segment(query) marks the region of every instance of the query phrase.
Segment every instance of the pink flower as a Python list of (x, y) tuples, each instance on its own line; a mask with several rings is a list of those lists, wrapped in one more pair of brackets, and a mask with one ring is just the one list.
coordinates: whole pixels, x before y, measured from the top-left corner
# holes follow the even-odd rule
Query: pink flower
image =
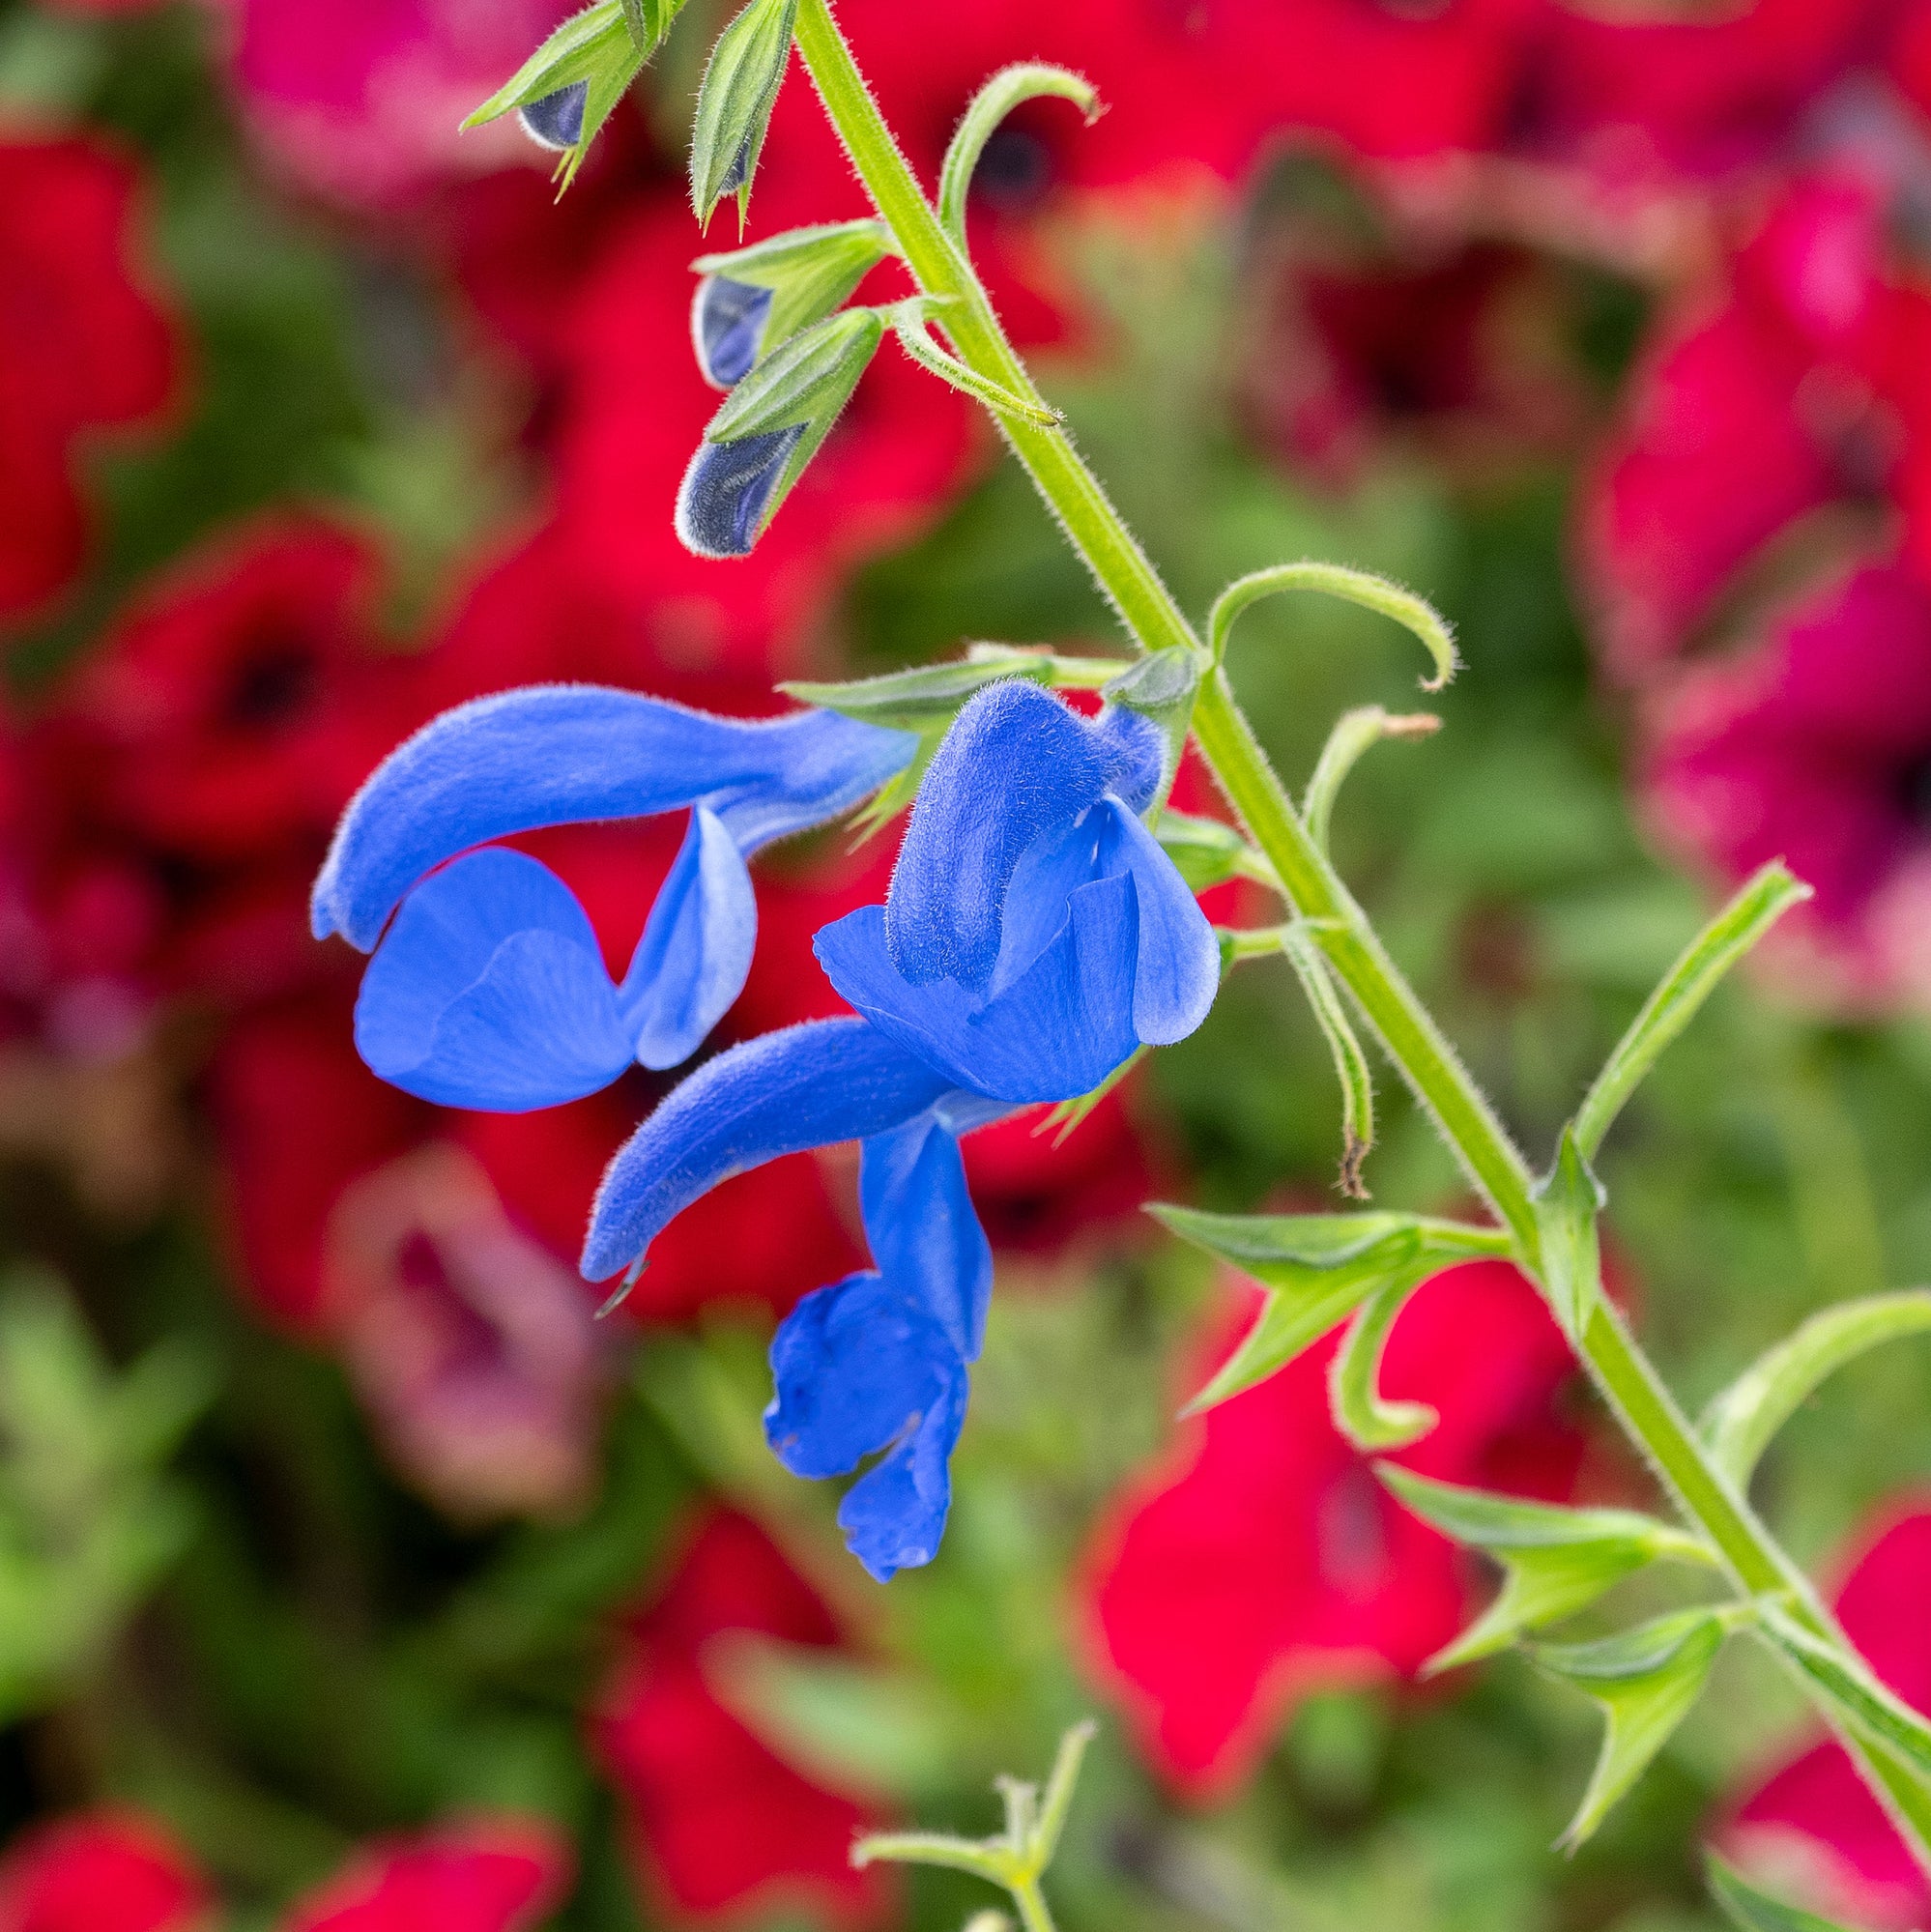
[(1652, 706), (1645, 781), (1652, 817), (1669, 843), (1732, 882), (1772, 857), (1782, 857), (1817, 895), (1792, 921), (1791, 933), (1807, 937), (1815, 953), (1808, 990), (1854, 1003), (1931, 995), (1931, 955), (1923, 940), (1931, 915), (1931, 824), (1927, 824), (1927, 770), (1931, 770), (1931, 591), (1914, 571), (1898, 565), (1870, 565), (1841, 577), (1773, 623), (1764, 644), (1743, 660), (1692, 670)]
[(570, 1872), (570, 1853), (553, 1827), (533, 1818), (503, 1817), (447, 1826), (414, 1836), (376, 1843), (360, 1852), (344, 1870), (298, 1904), (283, 1922), (282, 1932), (533, 1932), (560, 1904)]
[(509, 120), (463, 135), (460, 121), (512, 73), (570, 9), (566, 0), (339, 0), (321, 13), (295, 0), (229, 0), (238, 12), (234, 72), (246, 113), (267, 148), (305, 187), (325, 196), (359, 203), (391, 203), (450, 173), (501, 165), (508, 159), (535, 159)]
[[(1729, 1852), (1745, 1865), (1803, 1885), (1819, 1909), (1880, 1932), (1901, 1932), (1923, 1924), (1931, 1909), (1931, 1884), (1839, 1744), (1825, 1741), (1796, 1755), (1772, 1773), (1735, 1807), (1723, 1835)], [(1834, 1605), (1846, 1633), (1882, 1681), (1917, 1709), (1931, 1714), (1931, 1631), (1924, 1613), (1931, 1599), (1931, 1498), (1915, 1498), (1892, 1506), (1862, 1537)]]
[[(1461, 1629), (1470, 1609), (1469, 1573), (1453, 1544), (1394, 1502), (1330, 1420), (1325, 1374), (1336, 1344), (1327, 1341), (1260, 1385), (1183, 1425), (1173, 1451), (1122, 1496), (1094, 1562), (1091, 1617), (1101, 1666), (1162, 1772), (1198, 1798), (1229, 1793), (1251, 1773), (1295, 1702), (1311, 1688), (1408, 1675)], [(1448, 1270), (1423, 1285), (1397, 1323), (1386, 1354), (1383, 1389), (1391, 1398), (1430, 1401), (1443, 1418), (1434, 1432), (1398, 1459), (1439, 1479), (1561, 1497), (1575, 1478), (1583, 1444), (1554, 1403), (1573, 1370), (1567, 1347), (1531, 1285), (1506, 1262), (1478, 1262)]]
[(328, 1239), (329, 1318), (359, 1392), (397, 1466), (451, 1515), (473, 1518), (553, 1512), (581, 1501), (593, 1480), (597, 1417), (596, 1358), (590, 1294), (572, 1268), (512, 1225), (486, 1174), (473, 1157), (447, 1143), (432, 1142), (349, 1184), (332, 1207)]
[(13, 1841), (0, 1860), (0, 1932), (199, 1932), (211, 1922), (211, 1901), (203, 1883), (165, 1832), (137, 1813), (119, 1811), (78, 1813), (34, 1828)]
[(714, 1640), (731, 1632), (756, 1632), (794, 1645), (829, 1647), (838, 1631), (824, 1606), (757, 1527), (743, 1517), (719, 1513), (706, 1516), (690, 1537), (677, 1569), (654, 1602), (634, 1619), (592, 1727), (596, 1749), (625, 1803), (643, 1884), (677, 1915), (741, 1921), (792, 1910), (811, 1913), (846, 1929), (876, 1923), (891, 1894), (881, 1871), (855, 1872), (847, 1859), (852, 1837), (873, 1822), (854, 1800), (815, 1785), (777, 1756), (718, 1700), (706, 1670)]

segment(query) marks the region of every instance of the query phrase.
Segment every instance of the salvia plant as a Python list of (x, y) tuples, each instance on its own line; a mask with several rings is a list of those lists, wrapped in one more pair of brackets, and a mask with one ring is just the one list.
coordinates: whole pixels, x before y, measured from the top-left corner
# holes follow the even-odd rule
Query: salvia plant
[[(875, 207), (871, 219), (803, 229), (696, 261), (693, 350), (723, 397), (682, 481), (676, 526), (694, 552), (727, 559), (752, 550), (889, 335), (920, 366), (981, 401), (1107, 596), (1134, 654), (1115, 661), (978, 645), (962, 661), (847, 684), (788, 687), (802, 707), (769, 721), (718, 719), (626, 690), (530, 687), (457, 707), (396, 749), (349, 806), (314, 892), (314, 929), (373, 950), (356, 1011), (357, 1043), (379, 1075), (436, 1103), (510, 1110), (549, 1106), (693, 1055), (745, 983), (757, 916), (747, 859), (767, 842), (859, 812), (869, 831), (911, 808), (887, 897), (820, 931), (815, 951), (851, 1011), (717, 1052), (675, 1088), (613, 1160), (594, 1207), (581, 1265), (621, 1296), (668, 1221), (723, 1179), (789, 1152), (852, 1139), (861, 1143), (860, 1203), (874, 1266), (807, 1295), (775, 1334), (766, 1438), (784, 1466), (806, 1479), (852, 1476), (838, 1516), (852, 1554), (879, 1580), (937, 1556), (991, 1287), (992, 1258), (964, 1181), (960, 1137), (1019, 1108), (1049, 1102), (1073, 1120), (1145, 1053), (1192, 1033), (1241, 962), (1284, 954), (1331, 1047), (1344, 1100), (1340, 1191), (1359, 1199), (1374, 1130), (1369, 1041), (1415, 1092), (1486, 1212), (1461, 1221), (1381, 1207), (1330, 1214), (1224, 1215), (1155, 1206), (1166, 1226), (1262, 1286), (1263, 1311), (1194, 1406), (1225, 1402), (1341, 1328), (1330, 1387), (1336, 1425), (1364, 1450), (1393, 1450), (1428, 1432), (1432, 1412), (1380, 1395), (1379, 1352), (1405, 1299), (1427, 1275), (1467, 1256), (1507, 1256), (1536, 1282), (1606, 1404), (1656, 1475), (1660, 1512), (1550, 1507), (1381, 1470), (1405, 1506), (1500, 1566), (1500, 1594), (1436, 1668), (1517, 1646), (1601, 1709), (1601, 1752), (1566, 1838), (1583, 1841), (1657, 1756), (1734, 1639), (1765, 1646), (1825, 1716), (1918, 1855), (1931, 1860), (1931, 1725), (1878, 1683), (1750, 1503), (1751, 1473), (1772, 1434), (1828, 1373), (1865, 1348), (1927, 1325), (1926, 1296), (1884, 1296), (1825, 1310), (1688, 1419), (1603, 1291), (1596, 1155), (1635, 1087), (1725, 975), (1808, 888), (1771, 863), (1690, 943), (1638, 1014), (1540, 1167), (1516, 1144), (1395, 965), (1328, 855), (1328, 828), (1351, 766), (1381, 741), (1433, 730), (1435, 719), (1360, 708), (1340, 719), (1299, 799), (1288, 793), (1235, 702), (1223, 661), (1242, 611), (1287, 591), (1347, 598), (1408, 627), (1429, 653), (1431, 689), (1456, 670), (1454, 641), (1429, 605), (1383, 580), (1327, 562), (1287, 562), (1229, 585), (1197, 627), (1175, 602), (1004, 336), (967, 250), (966, 189), (990, 134), (1018, 103), (1052, 96), (1092, 115), (1093, 90), (1061, 69), (1019, 65), (991, 78), (963, 118), (930, 199), (893, 141), (825, 0), (749, 0), (718, 38), (698, 99), (689, 172), (697, 219), (750, 199), (767, 123), (794, 49)], [(570, 181), (596, 131), (670, 28), (682, 0), (603, 0), (564, 23), (474, 119), (515, 112)], [(610, 979), (584, 910), (544, 865), (494, 842), (541, 825), (685, 813), (685, 838), (621, 982)], [(1005, 1831), (983, 1842), (923, 1833), (861, 1841), (854, 1856), (949, 1864), (1004, 1885), (1029, 1932), (1051, 1924), (1039, 1885), (1071, 1802), (1084, 1730), (1070, 1734), (1045, 1791), (1008, 1783)], [(1641, 1571), (1678, 1573), (1684, 1605), (1605, 1637), (1562, 1642), (1548, 1632)], [(1246, 833), (1167, 808), (1178, 759), (1190, 739), (1220, 782)], [(1215, 932), (1195, 893), (1238, 876), (1276, 895), (1276, 924)], [(1746, 1929), (1822, 1925), (1713, 1864), (1715, 1898)], [(884, 306), (851, 302), (868, 272), (894, 257), (916, 292)]]

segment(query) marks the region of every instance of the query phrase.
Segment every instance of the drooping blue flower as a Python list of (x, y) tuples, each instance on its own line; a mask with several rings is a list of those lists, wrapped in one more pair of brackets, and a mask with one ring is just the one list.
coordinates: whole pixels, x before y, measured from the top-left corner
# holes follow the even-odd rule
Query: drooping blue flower
[(1137, 817), (1157, 787), (1162, 745), (1155, 728), (1127, 711), (1085, 722), (1033, 684), (990, 686), (965, 706), (928, 770), (887, 900), (823, 928), (815, 944), (831, 980), (861, 1017), (800, 1026), (726, 1051), (673, 1092), (612, 1161), (593, 1210), (582, 1268), (594, 1281), (642, 1265), (648, 1244), (673, 1216), (721, 1180), (788, 1152), (851, 1139), (862, 1140), (861, 1203), (876, 1268), (807, 1296), (780, 1330), (771, 1354), (777, 1392), (766, 1426), (779, 1456), (799, 1475), (840, 1475), (880, 1456), (849, 1493), (840, 1516), (854, 1553), (879, 1576), (932, 1556), (950, 1495), (945, 1466), (966, 1408), (966, 1368), (979, 1352), (990, 1269), (958, 1158), (957, 1137), (1025, 1103), (1070, 1099), (1093, 1088), (1141, 1044), (1168, 1044), (1200, 1024), (1219, 983), (1218, 944), (1184, 881)]
[[(444, 714), (396, 749), (351, 802), (312, 893), (311, 923), (318, 938), (335, 931), (374, 954), (357, 1005), (357, 1044), (375, 1072), (416, 1095), (446, 1105), (518, 1111), (573, 1099), (606, 1084), (633, 1062), (664, 1068), (687, 1058), (741, 990), (755, 940), (756, 906), (744, 860), (766, 842), (836, 818), (870, 795), (912, 756), (915, 738), (814, 710), (764, 720), (719, 718), (637, 693), (591, 686), (535, 686), (476, 701)], [(621, 982), (612, 982), (587, 917), (569, 890), (540, 862), (488, 842), (552, 824), (648, 816), (689, 809), (689, 828)]]

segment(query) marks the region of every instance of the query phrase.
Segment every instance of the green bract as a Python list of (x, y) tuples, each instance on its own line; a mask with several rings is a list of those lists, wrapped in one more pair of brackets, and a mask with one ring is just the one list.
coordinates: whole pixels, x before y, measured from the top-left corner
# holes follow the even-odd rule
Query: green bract
[(699, 93), (690, 156), (690, 180), (693, 203), (701, 224), (706, 225), (720, 199), (735, 191), (741, 217), (748, 207), (751, 184), (790, 53), (798, 0), (750, 0), (719, 36)]
[(1410, 1215), (1374, 1213), (1340, 1216), (1225, 1215), (1151, 1203), (1147, 1210), (1180, 1237), (1240, 1269), (1271, 1291), (1266, 1306), (1229, 1360), (1187, 1407), (1190, 1414), (1209, 1408), (1270, 1377), (1382, 1288), (1398, 1282), (1411, 1285), (1427, 1274), (1463, 1259), (1508, 1253), (1507, 1238), (1498, 1231)]

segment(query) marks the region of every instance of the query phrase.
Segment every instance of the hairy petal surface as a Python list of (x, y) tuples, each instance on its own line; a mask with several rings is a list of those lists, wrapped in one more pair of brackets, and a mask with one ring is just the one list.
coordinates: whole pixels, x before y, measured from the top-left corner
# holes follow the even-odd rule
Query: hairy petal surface
[(970, 1200), (958, 1139), (935, 1111), (865, 1142), (861, 1159), (860, 1205), (875, 1262), (880, 1274), (920, 1304), (938, 1325), (954, 1351), (968, 1363), (979, 1354), (993, 1281), (993, 1253)]
[(527, 855), (500, 847), (471, 853), (435, 875), (410, 895), (364, 975), (356, 1010), (356, 1045), (372, 1071), (404, 1090), (440, 1105), (516, 1112), (559, 1104), (602, 1088), (630, 1063), (633, 1048), (593, 932), (574, 895), (548, 868)]
[(1018, 679), (990, 685), (966, 704), (933, 758), (906, 835), (886, 904), (886, 936), (893, 964), (910, 984), (920, 987), (949, 977), (977, 992), (986, 989), (999, 958), (1009, 885), (1023, 854), (1039, 840), (1060, 834), (1110, 790), (1137, 810), (1150, 799), (1159, 778), (1162, 748), (1158, 729), (1136, 713), (1114, 708), (1089, 724), (1038, 685)]
[(832, 818), (861, 801), (906, 764), (917, 746), (914, 737), (816, 710), (762, 721), (716, 717), (636, 692), (588, 685), (533, 686), (474, 701), (441, 715), (390, 754), (349, 804), (312, 893), (310, 925), (319, 938), (336, 931), (366, 950), (408, 888), (434, 867), (480, 843), (549, 825), (643, 816), (706, 803), (744, 851)]
[(929, 1109), (954, 1082), (858, 1018), (805, 1023), (732, 1048), (707, 1062), (671, 1093), (618, 1152), (599, 1186), (581, 1265), (587, 1279), (602, 1280), (642, 1259), (650, 1240), (677, 1212), (723, 1180), (784, 1154), (887, 1132)]

